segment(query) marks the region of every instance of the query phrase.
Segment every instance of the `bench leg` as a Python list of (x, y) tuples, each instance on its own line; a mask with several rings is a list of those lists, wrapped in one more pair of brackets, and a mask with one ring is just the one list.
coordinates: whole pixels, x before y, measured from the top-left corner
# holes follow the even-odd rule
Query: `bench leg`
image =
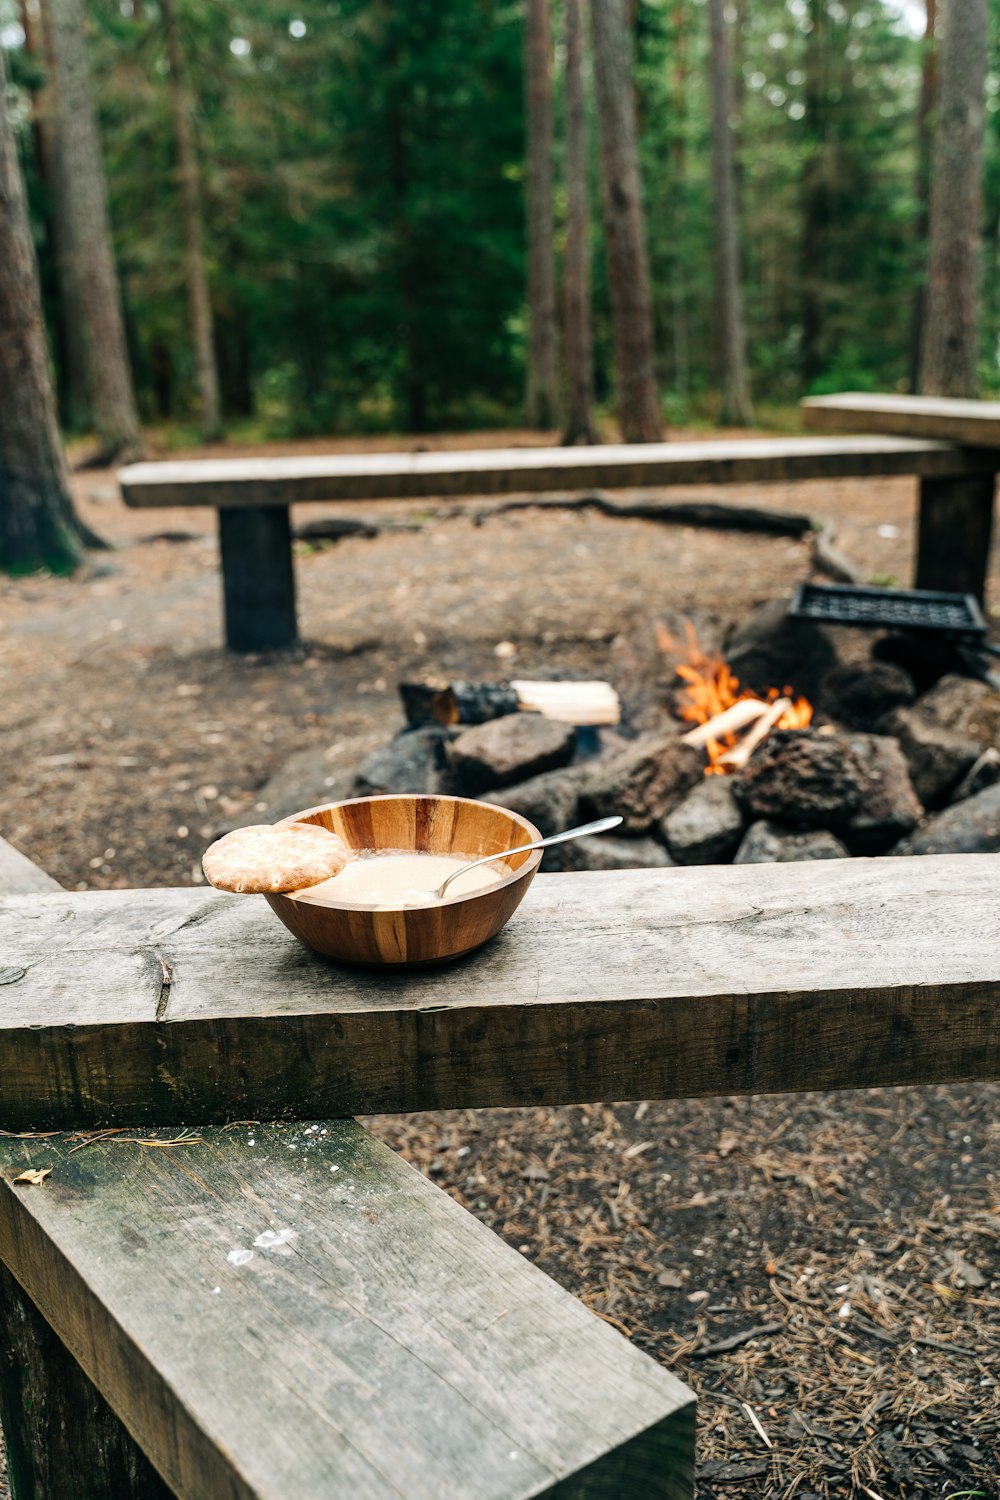
[(154, 1500), (174, 1500), (174, 1493), (160, 1478), (117, 1417), (6, 1268), (0, 1265), (0, 1413), (12, 1500)]
[(233, 651), (252, 652), (288, 648), (297, 642), (297, 630), (292, 541), (288, 506), (258, 508), (228, 508), (219, 510), (219, 530), (224, 596), (226, 644)]
[(992, 529), (995, 480), (993, 476), (964, 478), (925, 478), (921, 480), (917, 545), (916, 588), (971, 593), (980, 601), (984, 601)]

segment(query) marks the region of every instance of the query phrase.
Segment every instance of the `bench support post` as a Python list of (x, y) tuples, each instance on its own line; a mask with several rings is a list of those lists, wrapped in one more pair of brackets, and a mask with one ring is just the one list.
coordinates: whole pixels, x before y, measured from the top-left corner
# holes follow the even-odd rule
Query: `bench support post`
[(920, 482), (916, 575), (916, 588), (971, 593), (982, 603), (985, 595), (993, 517), (995, 476), (958, 478), (923, 478)]
[(0, 1264), (0, 1411), (12, 1500), (109, 1500), (173, 1500), (173, 1492), (165, 1485), (105, 1400), (96, 1389), (8, 1270)]
[(296, 603), (289, 507), (270, 506), (261, 508), (238, 507), (219, 509), (219, 533), (224, 595), (226, 644), (233, 651), (250, 652), (285, 649), (297, 642)]

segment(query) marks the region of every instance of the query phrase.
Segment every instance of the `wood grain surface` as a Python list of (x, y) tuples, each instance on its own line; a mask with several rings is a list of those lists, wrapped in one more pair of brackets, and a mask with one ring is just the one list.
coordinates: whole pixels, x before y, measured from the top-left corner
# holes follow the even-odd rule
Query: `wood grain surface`
[(185, 461), (133, 464), (118, 474), (125, 502), (134, 507), (206, 505), (216, 507), (282, 506), (300, 502), (489, 495), (591, 488), (636, 488), (705, 483), (743, 483), (845, 477), (903, 475), (940, 476), (992, 473), (996, 456), (933, 442), (884, 436), (831, 439), (816, 437), (547, 448)]
[(1000, 854), (539, 875), (505, 931), (476, 953), (451, 964), (409, 972), (344, 967), (311, 953), (278, 924), (262, 899), (188, 889), (9, 897), (0, 903), (0, 1126), (5, 1128), (323, 1115), (491, 1105), (524, 1105), (858, 1087), (1000, 1077), (1000, 902)]
[[(0, 1140), (0, 1256), (181, 1500), (550, 1500), (688, 1500), (693, 1491), (694, 1395), (351, 1120), (322, 1125), (202, 1131), (194, 1144), (160, 1148), (105, 1140), (75, 1151), (67, 1140)], [(52, 1173), (39, 1188), (12, 1181), (28, 1165), (51, 1165)]]
[(915, 438), (945, 440), (986, 447), (1000, 447), (1000, 402), (913, 395), (852, 392), (805, 399), (801, 404), (805, 425), (814, 431), (826, 433), (889, 434)]

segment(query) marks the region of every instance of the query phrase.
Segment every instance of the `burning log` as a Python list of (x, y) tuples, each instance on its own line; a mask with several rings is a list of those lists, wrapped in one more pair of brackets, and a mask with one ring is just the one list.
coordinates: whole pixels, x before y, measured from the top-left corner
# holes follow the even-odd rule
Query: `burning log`
[(400, 683), (399, 690), (408, 724), (415, 727), (431, 722), (447, 725), (478, 724), (516, 712), (536, 712), (549, 719), (578, 726), (616, 725), (620, 719), (620, 702), (614, 689), (608, 682), (540, 682), (523, 680), (498, 683), (478, 683), (459, 680), (454, 682)]
[(765, 706), (765, 711), (736, 747), (728, 751), (719, 758), (718, 765), (732, 771), (740, 770), (746, 765), (757, 747), (793, 707), (792, 699), (783, 697), (776, 700), (769, 708)]
[(746, 698), (738, 701), (728, 708), (716, 714), (686, 733), (681, 738), (686, 743), (696, 747), (704, 746), (710, 741), (718, 741), (742, 729), (769, 712), (768, 703), (755, 698)]

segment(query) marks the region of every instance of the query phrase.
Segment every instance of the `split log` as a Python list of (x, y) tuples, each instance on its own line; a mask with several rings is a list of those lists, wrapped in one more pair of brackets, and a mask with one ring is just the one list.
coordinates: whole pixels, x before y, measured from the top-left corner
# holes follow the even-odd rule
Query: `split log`
[(719, 740), (728, 734), (738, 732), (768, 712), (768, 704), (758, 698), (743, 699), (681, 736), (683, 742), (696, 747), (704, 746), (710, 741)]
[(789, 698), (779, 698), (767, 710), (765, 714), (761, 716), (739, 744), (720, 758), (720, 764), (731, 770), (739, 770), (745, 766), (760, 743), (764, 740), (786, 712), (793, 706)]
[(556, 721), (580, 726), (613, 725), (620, 721), (620, 703), (614, 688), (607, 682), (538, 682), (525, 680), (496, 683), (477, 683), (458, 680), (453, 682), (400, 683), (399, 690), (407, 722), (412, 728), (435, 722), (448, 726), (478, 724), (516, 712), (535, 712)]

